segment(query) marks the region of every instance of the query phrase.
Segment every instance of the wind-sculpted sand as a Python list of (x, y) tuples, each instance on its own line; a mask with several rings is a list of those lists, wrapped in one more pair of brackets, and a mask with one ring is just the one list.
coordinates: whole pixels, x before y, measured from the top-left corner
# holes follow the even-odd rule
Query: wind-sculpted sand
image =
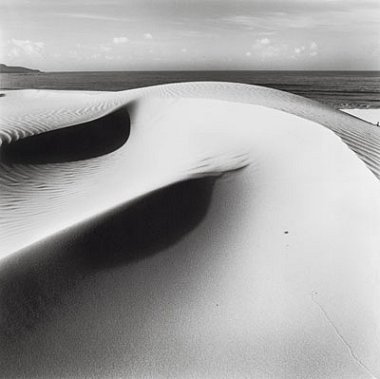
[(166, 85), (118, 92), (79, 92), (35, 90), (5, 91), (0, 103), (1, 162), (0, 167), (0, 310), (0, 371), (6, 377), (45, 377), (217, 378), (226, 377), (283, 378), (380, 378), (380, 195), (380, 129), (369, 123), (310, 100), (276, 90), (246, 85), (204, 82)]

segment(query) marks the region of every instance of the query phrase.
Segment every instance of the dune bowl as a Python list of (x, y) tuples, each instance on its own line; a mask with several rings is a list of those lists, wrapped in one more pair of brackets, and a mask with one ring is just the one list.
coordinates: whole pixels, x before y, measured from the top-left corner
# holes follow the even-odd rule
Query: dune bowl
[(246, 378), (380, 378), (380, 129), (367, 122), (311, 100), (265, 87), (228, 83), (196, 82), (156, 86), (117, 92), (28, 90), (4, 91), (0, 103), (0, 252), (0, 373), (5, 377)]

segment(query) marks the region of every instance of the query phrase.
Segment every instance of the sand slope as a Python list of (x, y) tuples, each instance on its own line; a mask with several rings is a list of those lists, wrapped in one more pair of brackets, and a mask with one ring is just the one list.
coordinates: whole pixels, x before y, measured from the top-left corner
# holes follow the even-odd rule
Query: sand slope
[(380, 109), (344, 109), (343, 111), (354, 116), (371, 123), (377, 126), (377, 122), (379, 122), (380, 120)]
[[(380, 318), (379, 251), (380, 233), (379, 130), (368, 123), (297, 96), (258, 87), (223, 83), (187, 83), (112, 93), (93, 93), (46, 91), (13, 91), (1, 99), (1, 125), (3, 145), (0, 172), (1, 242), (3, 259), (1, 267), (1, 300), (2, 372), (9, 376), (46, 376), (150, 377), (363, 378), (380, 377)], [(85, 150), (87, 157), (74, 155), (70, 149), (70, 138), (81, 141), (88, 132), (97, 148)], [(64, 143), (66, 132), (16, 146), (17, 140), (65, 128), (69, 135)], [(118, 143), (101, 130), (112, 127), (124, 143)], [(39, 154), (39, 147), (54, 146), (48, 154)]]

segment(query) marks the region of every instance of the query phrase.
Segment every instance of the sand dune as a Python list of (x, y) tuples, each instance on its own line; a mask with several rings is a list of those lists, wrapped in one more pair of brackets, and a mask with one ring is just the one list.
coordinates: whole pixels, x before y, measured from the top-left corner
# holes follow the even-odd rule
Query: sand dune
[(343, 111), (354, 116), (371, 123), (377, 126), (377, 123), (380, 122), (380, 109), (344, 109)]
[(1, 159), (0, 172), (1, 310), (1, 371), (7, 376), (58, 377), (157, 377), (361, 378), (380, 377), (380, 287), (379, 283), (380, 201), (380, 130), (367, 122), (298, 96), (260, 87), (225, 83), (182, 83), (113, 93), (22, 90), (6, 92), (0, 101)]

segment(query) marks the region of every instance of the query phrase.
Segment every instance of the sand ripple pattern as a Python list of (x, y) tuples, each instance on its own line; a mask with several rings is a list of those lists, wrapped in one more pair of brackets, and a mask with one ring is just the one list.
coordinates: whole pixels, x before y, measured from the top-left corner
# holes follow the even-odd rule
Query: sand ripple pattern
[[(186, 83), (172, 84), (147, 88), (140, 91), (146, 96), (151, 95), (169, 97), (191, 97), (217, 99), (241, 103), (256, 104), (287, 112), (314, 122), (321, 124), (336, 133), (367, 165), (372, 172), (380, 179), (380, 130), (372, 124), (315, 101), (292, 94), (273, 89), (250, 85), (231, 83), (225, 83), (197, 82), (195, 83)], [(124, 95), (121, 91), (120, 96)]]
[[(250, 162), (244, 152), (239, 154), (232, 150), (226, 153), (224, 159), (230, 160), (231, 164), (217, 162), (203, 156), (197, 162), (188, 166), (167, 159), (165, 175), (161, 169), (164, 152), (157, 154), (153, 161), (142, 160), (138, 173), (133, 168), (133, 153), (158, 145), (161, 137), (154, 125), (161, 122), (159, 114), (160, 100), (166, 108), (180, 99), (211, 99), (237, 103), (258, 105), (289, 113), (322, 125), (335, 133), (346, 143), (378, 178), (380, 177), (380, 130), (371, 124), (318, 103), (295, 95), (272, 89), (249, 85), (226, 83), (197, 82), (165, 85), (118, 92), (89, 92), (32, 90), (10, 91), (0, 101), (0, 144), (11, 144), (21, 139), (103, 118), (121, 107), (127, 107), (131, 114), (131, 135), (126, 144), (113, 152), (100, 157), (68, 162), (40, 164), (0, 162), (0, 226), (1, 256), (5, 256), (70, 226), (84, 221), (168, 184), (189, 178), (205, 175), (215, 175), (246, 166)], [(149, 143), (140, 137), (149, 128)], [(256, 120), (262, 124), (266, 120)], [(75, 213), (71, 205), (75, 203)], [(181, 133), (176, 138), (181, 139)]]

